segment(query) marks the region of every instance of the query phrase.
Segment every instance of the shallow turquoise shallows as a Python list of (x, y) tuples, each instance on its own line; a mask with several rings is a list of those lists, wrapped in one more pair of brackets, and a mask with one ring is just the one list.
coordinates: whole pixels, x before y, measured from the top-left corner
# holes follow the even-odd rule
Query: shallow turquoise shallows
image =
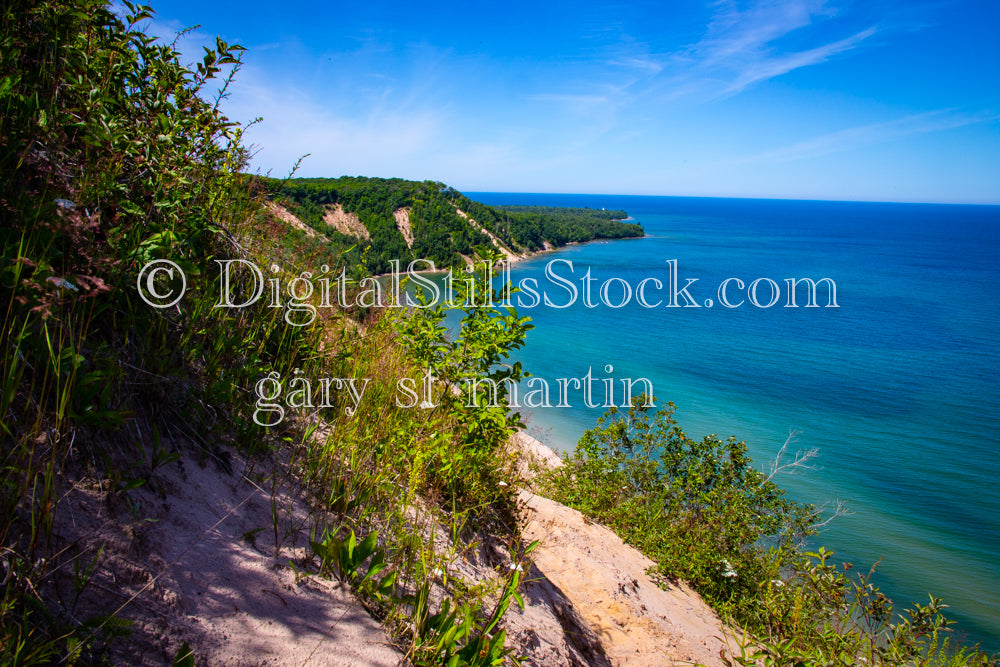
[[(548, 381), (556, 404), (557, 379), (593, 375), (594, 403), (607, 401), (604, 378), (615, 378), (615, 402), (620, 402), (621, 378), (648, 378), (659, 403), (675, 402), (679, 424), (693, 437), (713, 433), (745, 439), (761, 468), (773, 457), (792, 429), (798, 432), (795, 449), (819, 448), (818, 469), (779, 479), (796, 499), (818, 505), (847, 499), (852, 515), (835, 519), (818, 541), (864, 570), (881, 559), (875, 581), (900, 605), (927, 600), (928, 592), (943, 598), (968, 638), (1000, 651), (1000, 434), (1000, 207), (614, 196), (472, 193), (471, 197), (489, 204), (533, 204), (623, 209), (645, 227), (647, 238), (571, 246), (516, 265), (511, 275), (515, 283), (533, 277), (555, 306), (570, 302), (570, 290), (545, 275), (545, 268), (579, 288), (589, 268), (593, 308), (585, 306), (579, 293), (573, 306), (522, 308), (536, 326), (519, 358), (531, 373)], [(524, 409), (530, 432), (558, 450), (569, 449), (604, 410), (585, 406), (582, 392), (570, 390), (566, 398), (571, 407)], [(839, 309), (826, 307), (829, 283), (819, 284), (816, 307), (805, 308), (807, 283), (800, 283), (795, 308), (788, 307), (788, 279), (833, 280)], [(678, 289), (696, 278), (687, 291), (697, 308), (679, 291), (671, 309), (670, 260), (676, 260)], [(758, 279), (755, 302), (766, 306), (776, 285), (778, 301), (770, 309), (751, 304), (750, 285)], [(617, 306), (631, 288), (632, 301), (618, 309), (601, 303), (601, 286), (607, 282), (606, 301)], [(647, 309), (636, 302), (638, 285), (646, 278), (645, 302), (661, 306)], [(723, 295), (736, 309), (720, 304), (719, 285), (732, 277)]]

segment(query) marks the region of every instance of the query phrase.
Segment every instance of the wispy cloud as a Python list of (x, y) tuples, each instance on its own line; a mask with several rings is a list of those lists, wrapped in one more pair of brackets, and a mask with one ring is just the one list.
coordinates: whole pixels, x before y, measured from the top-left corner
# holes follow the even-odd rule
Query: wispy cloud
[(308, 153), (313, 156), (303, 164), (303, 173), (314, 174), (368, 173), (406, 175), (419, 160), (435, 147), (445, 133), (443, 125), (447, 115), (445, 110), (403, 104), (395, 106), (383, 100), (360, 109), (359, 113), (345, 114), (319, 104), (313, 94), (273, 80), (249, 66), (243, 70), (223, 108), (230, 117), (244, 122), (256, 116), (264, 119), (248, 131), (248, 139), (261, 149), (255, 163), (291, 167), (300, 156)]
[[(753, 0), (749, 3), (738, 3), (734, 0), (722, 0), (716, 4), (698, 39), (689, 45), (657, 44), (655, 38), (645, 41), (623, 33), (613, 55), (586, 76), (578, 78), (575, 87), (557, 91), (562, 94), (536, 95), (530, 98), (569, 102), (608, 102), (620, 111), (631, 105), (641, 105), (646, 108), (669, 105), (678, 100), (691, 100), (698, 103), (732, 97), (754, 86), (799, 69), (820, 64), (857, 48), (879, 32), (879, 27), (855, 21), (852, 28), (843, 27), (851, 24), (851, 19), (824, 0)], [(579, 94), (584, 90), (601, 89), (605, 95)]]
[(527, 95), (526, 99), (534, 101), (566, 103), (572, 105), (592, 105), (603, 104), (610, 99), (604, 95), (580, 94), (552, 94), (544, 93)]
[[(822, 24), (838, 13), (821, 0), (759, 0), (742, 10), (731, 0), (719, 3), (702, 40), (674, 56), (674, 64), (680, 70), (675, 83), (681, 86), (692, 79), (699, 79), (703, 85), (697, 87), (710, 97), (729, 97), (757, 83), (777, 77), (797, 69), (821, 63), (836, 55), (853, 49), (878, 31), (874, 25), (831, 41), (829, 31)], [(785, 43), (794, 40), (798, 48), (792, 48)]]
[(627, 56), (609, 61), (609, 65), (644, 71), (648, 76), (657, 76), (664, 68), (664, 64), (653, 57), (647, 56)]
[(1000, 119), (995, 112), (959, 112), (953, 109), (942, 109), (907, 116), (890, 121), (853, 127), (825, 134), (778, 149), (734, 160), (731, 164), (787, 162), (818, 157), (834, 153), (847, 151), (887, 142), (909, 136), (947, 130)]
[(834, 55), (854, 48), (860, 42), (876, 33), (876, 27), (871, 27), (849, 37), (803, 51), (780, 55), (773, 55), (756, 59), (743, 67), (741, 72), (729, 84), (722, 93), (727, 95), (738, 92), (759, 81), (771, 79), (799, 68), (824, 62)]
[(811, 24), (815, 15), (822, 13), (823, 3), (809, 0), (758, 0), (745, 9), (740, 9), (734, 0), (726, 0), (717, 3), (715, 12), (709, 24), (706, 36), (691, 49), (694, 55), (705, 64), (710, 65), (729, 60), (755, 56), (763, 47), (793, 31)]

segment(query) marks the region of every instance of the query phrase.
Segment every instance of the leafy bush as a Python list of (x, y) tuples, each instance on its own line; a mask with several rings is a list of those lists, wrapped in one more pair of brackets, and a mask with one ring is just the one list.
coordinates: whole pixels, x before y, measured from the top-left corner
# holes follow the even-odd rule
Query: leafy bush
[(688, 438), (673, 418), (673, 405), (655, 413), (639, 397), (626, 413), (612, 407), (582, 438), (563, 466), (538, 477), (544, 493), (613, 528), (622, 538), (655, 560), (658, 574), (690, 582), (716, 610), (748, 631), (728, 659), (731, 665), (782, 667), (881, 665), (988, 666), (995, 660), (973, 648), (957, 646), (950, 638), (940, 599), (917, 606), (894, 618), (892, 603), (871, 583), (871, 574), (857, 575), (848, 564), (839, 570), (829, 562), (831, 551), (803, 551), (816, 515), (813, 507), (792, 502), (772, 478), (753, 467), (745, 443), (710, 435), (699, 441)]
[(639, 397), (627, 412), (612, 408), (598, 422), (597, 427), (586, 432), (565, 465), (542, 477), (542, 488), (558, 500), (612, 527), (626, 540), (656, 560), (660, 574), (689, 581), (714, 605), (737, 612), (752, 609), (759, 580), (776, 577), (780, 567), (788, 565), (808, 532), (812, 509), (789, 501), (782, 490), (753, 466), (745, 444), (733, 438), (723, 441), (713, 435), (699, 440), (690, 439), (673, 419), (673, 405), (659, 412), (647, 407), (645, 397)]
[[(156, 468), (179, 457), (166, 443), (191, 442), (225, 466), (228, 442), (255, 456), (282, 447), (302, 482), (336, 522), (313, 544), (323, 573), (335, 573), (401, 621), (402, 636), (417, 636), (413, 653), (432, 665), (437, 632), (425, 619), (450, 617), (448, 608), (432, 614), (400, 591), (420, 591), (431, 578), (421, 559), (435, 548), (415, 514), (427, 515), (457, 538), (473, 519), (514, 539), (512, 464), (501, 447), (514, 421), (500, 410), (445, 400), (434, 414), (395, 406), (396, 379), (419, 373), (388, 319), (370, 315), (362, 326), (341, 312), (324, 313), (311, 327), (287, 326), (282, 311), (262, 304), (233, 311), (216, 308), (215, 282), (207, 277), (217, 259), (242, 258), (264, 266), (280, 261), (283, 282), (318, 259), (336, 267), (351, 248), (301, 243), (301, 231), (272, 236), (274, 222), (260, 206), (271, 181), (247, 175), (241, 129), (218, 111), (229, 77), (209, 94), (223, 69), (238, 70), (241, 48), (218, 40), (192, 70), (180, 65), (177, 50), (144, 34), (138, 26), (152, 10), (127, 3), (119, 17), (100, 0), (12, 0), (0, 12), (0, 245), (0, 304), (4, 309), (0, 356), (0, 664), (100, 663), (108, 642), (127, 633), (128, 621), (107, 615), (80, 619), (75, 608), (50, 593), (65, 572), (75, 573), (74, 590), (81, 590), (100, 562), (85, 565), (74, 545), (62, 544), (53, 527), (65, 485), (91, 474), (125, 495)], [(330, 376), (372, 379), (362, 410), (351, 416), (341, 408), (291, 411), (282, 426), (265, 430), (251, 420), (253, 386), (267, 372), (290, 378), (297, 369), (307, 377)], [(435, 358), (434, 372), (451, 379), (493, 365), (523, 341), (524, 318), (475, 308), (458, 348), (431, 325), (423, 329), (428, 346), (452, 351)], [(445, 634), (444, 650), (464, 664), (491, 664), (507, 655), (503, 632), (494, 632), (518, 582), (492, 614), (481, 611), (482, 597), (459, 588), (449, 593), (453, 609), (472, 621), (459, 633)], [(176, 308), (153, 309), (135, 291), (140, 266), (160, 257), (174, 261), (189, 278), (188, 293)], [(286, 529), (272, 497), (275, 551), (300, 522)], [(259, 475), (281, 484), (288, 474), (280, 466)], [(136, 430), (154, 439), (151, 457), (135, 439)], [(439, 206), (424, 210), (429, 227), (447, 211)], [(176, 662), (191, 664), (191, 651), (182, 645)], [(452, 236), (457, 243), (482, 242), (480, 235)], [(418, 491), (441, 504), (417, 499)], [(470, 546), (455, 539), (455, 551)]]
[[(241, 47), (218, 41), (191, 70), (179, 63), (177, 50), (146, 35), (137, 27), (152, 10), (125, 2), (121, 17), (99, 0), (15, 0), (4, 4), (0, 18), (0, 240), (0, 299), (4, 312), (0, 338), (0, 510), (0, 559), (4, 567), (0, 609), (0, 663), (31, 664), (58, 658), (71, 662), (100, 654), (99, 642), (122, 634), (124, 622), (109, 617), (77, 621), (73, 609), (62, 607), (48, 593), (60, 571), (78, 571), (75, 548), (61, 546), (51, 528), (65, 487), (83, 469), (121, 482), (116, 489), (143, 483), (130, 474), (147, 455), (120, 427), (140, 421), (155, 433), (179, 432), (224, 463), (212, 432), (252, 447), (261, 445), (260, 432), (236, 400), (264, 366), (292, 367), (316, 343), (313, 331), (284, 331), (274, 313), (247, 308), (236, 327), (212, 307), (214, 300), (201, 276), (215, 259), (245, 252), (234, 239), (255, 215), (258, 196), (241, 170), (247, 164), (240, 129), (217, 110), (228, 79), (211, 99), (212, 79), (238, 68)], [(172, 259), (190, 278), (189, 293), (178, 307), (159, 311), (140, 300), (135, 279), (147, 260)], [(154, 464), (171, 458), (157, 440)]]
[[(527, 332), (533, 328), (528, 317), (519, 317), (515, 308), (498, 308), (486, 304), (501, 302), (502, 292), (494, 289), (484, 271), (470, 280), (455, 281), (455, 302), (462, 304), (463, 315), (456, 337), (450, 340), (444, 323), (446, 308), (442, 302), (430, 307), (423, 294), (417, 293), (424, 306), (404, 314), (397, 322), (400, 340), (422, 377), (433, 377), (439, 388), (427, 419), (443, 420), (449, 425), (437, 448), (426, 462), (429, 487), (481, 518), (497, 519), (512, 533), (516, 522), (513, 509), (512, 458), (507, 453), (507, 444), (514, 430), (522, 425), (518, 413), (508, 412), (506, 405), (508, 386), (526, 376), (519, 362), (505, 363), (511, 352), (523, 346)], [(481, 265), (499, 262), (500, 254), (485, 245), (476, 248)], [(497, 386), (497, 394), (478, 390), (474, 381), (485, 381)]]
[(866, 574), (854, 573), (851, 565), (845, 563), (839, 569), (830, 562), (834, 553), (821, 547), (815, 552), (802, 552), (784, 579), (762, 582), (758, 606), (749, 622), (758, 636), (743, 643), (739, 654), (729, 664), (766, 667), (824, 665), (851, 667), (858, 665), (911, 665), (915, 667), (992, 667), (998, 660), (972, 647), (964, 647), (955, 643), (950, 635), (952, 622), (944, 617), (942, 600), (931, 597), (926, 605), (915, 605), (901, 614), (894, 614), (894, 605), (872, 582), (873, 568)]

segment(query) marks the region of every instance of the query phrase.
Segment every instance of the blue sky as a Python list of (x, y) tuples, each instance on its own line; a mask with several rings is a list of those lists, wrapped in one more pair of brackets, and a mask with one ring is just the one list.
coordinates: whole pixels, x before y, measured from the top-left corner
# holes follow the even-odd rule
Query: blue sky
[(507, 2), (350, 3), (206, 2), (176, 0), (152, 4), (159, 14), (147, 31), (168, 38), (181, 28), (201, 24), (178, 43), (191, 60), (216, 35), (249, 48), (224, 109), (234, 120), (264, 119), (246, 134), (257, 149), (254, 168), (282, 177), (307, 152), (298, 176), (360, 175), (440, 180), (464, 191), (561, 192), (935, 202), (1000, 203), (1000, 4), (995, 1), (868, 0), (863, 2), (804, 0), (595, 3)]

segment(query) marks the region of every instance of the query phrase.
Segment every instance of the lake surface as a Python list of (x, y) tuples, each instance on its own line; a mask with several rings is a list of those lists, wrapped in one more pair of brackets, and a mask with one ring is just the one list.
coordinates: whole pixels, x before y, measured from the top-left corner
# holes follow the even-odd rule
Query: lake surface
[[(902, 607), (932, 594), (943, 599), (970, 639), (1000, 651), (1000, 457), (1000, 315), (1000, 207), (623, 196), (468, 193), (486, 204), (531, 204), (623, 209), (646, 228), (647, 238), (570, 246), (514, 266), (512, 280), (535, 279), (554, 305), (519, 309), (535, 321), (525, 349), (517, 356), (531, 373), (550, 381), (592, 373), (594, 379), (648, 378), (660, 405), (673, 400), (680, 425), (694, 438), (712, 433), (746, 440), (757, 464), (764, 468), (793, 430), (798, 433), (794, 449), (819, 448), (818, 469), (778, 479), (795, 499), (820, 505), (846, 499), (853, 514), (837, 518), (817, 539), (843, 559), (864, 570), (881, 559), (875, 582)], [(604, 410), (584, 407), (582, 394), (569, 392), (571, 407), (526, 409), (531, 433), (557, 450), (570, 449)], [(829, 279), (836, 284), (837, 308), (826, 307), (829, 282), (817, 286), (817, 307), (806, 307), (806, 283), (799, 283), (795, 307), (788, 307), (788, 279)], [(581, 293), (571, 307), (569, 289), (545, 276), (546, 268), (580, 288), (589, 268), (594, 307), (584, 306)], [(686, 294), (676, 295), (677, 307), (666, 307), (671, 298), (669, 260), (676, 260), (678, 289), (694, 279)], [(600, 302), (600, 287), (607, 281), (606, 301), (616, 305), (625, 299), (625, 282), (633, 292), (630, 302), (617, 309)], [(637, 303), (637, 286), (648, 277), (645, 293), (649, 309)], [(722, 305), (718, 287), (730, 278), (723, 297), (735, 308)], [(757, 279), (756, 303), (751, 302), (750, 285)], [(766, 308), (776, 286), (776, 304)]]

